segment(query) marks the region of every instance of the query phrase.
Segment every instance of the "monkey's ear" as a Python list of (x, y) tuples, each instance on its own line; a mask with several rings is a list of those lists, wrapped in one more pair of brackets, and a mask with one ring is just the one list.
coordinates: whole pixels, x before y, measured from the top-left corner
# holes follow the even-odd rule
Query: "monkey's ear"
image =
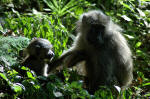
[(87, 24), (87, 19), (86, 15), (83, 15), (82, 19), (82, 23), (85, 24)]

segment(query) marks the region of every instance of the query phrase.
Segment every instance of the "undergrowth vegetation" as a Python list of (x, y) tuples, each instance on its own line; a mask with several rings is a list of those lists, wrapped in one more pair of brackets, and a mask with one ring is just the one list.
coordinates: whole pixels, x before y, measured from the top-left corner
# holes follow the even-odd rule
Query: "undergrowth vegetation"
[(150, 98), (150, 9), (150, 0), (117, 0), (119, 1), (111, 0), (71, 0), (23, 0), (24, 2), (21, 0), (2, 0), (0, 3), (0, 14), (1, 12), (0, 21), (0, 98), (7, 99), (56, 99), (54, 98), (63, 99), (75, 99), (79, 98), (84, 99), (116, 99), (116, 93), (118, 94), (117, 90), (105, 87), (100, 87), (92, 96), (87, 90), (83, 88), (83, 77), (74, 70), (66, 69), (56, 74), (51, 75), (48, 77), (40, 76), (36, 76), (36, 73), (28, 68), (20, 65), (19, 63), (22, 58), (19, 54), (20, 50), (21, 50), (28, 46), (31, 39), (35, 37), (40, 38), (44, 38), (49, 40), (53, 46), (53, 50), (55, 54), (55, 58), (61, 55), (63, 51), (69, 48), (76, 35), (76, 22), (81, 14), (89, 10), (94, 9), (102, 10), (108, 15), (112, 17), (113, 21), (120, 25), (124, 29), (123, 32), (129, 43), (133, 53), (134, 65), (134, 79), (130, 88), (123, 92), (123, 99), (146, 99)]

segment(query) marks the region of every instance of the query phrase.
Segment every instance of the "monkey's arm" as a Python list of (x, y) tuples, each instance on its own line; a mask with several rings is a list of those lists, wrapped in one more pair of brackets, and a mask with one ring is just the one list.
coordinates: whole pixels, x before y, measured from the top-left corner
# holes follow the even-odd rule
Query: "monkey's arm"
[(63, 64), (63, 62), (65, 62), (65, 66), (70, 67), (74, 66), (75, 64), (81, 61), (86, 59), (85, 55), (86, 57), (86, 55), (85, 51), (79, 50), (78, 51), (74, 50), (73, 51), (69, 51), (64, 54), (61, 56), (59, 56), (61, 57), (53, 61), (48, 64), (49, 65), (48, 68), (48, 73), (53, 70), (59, 66)]

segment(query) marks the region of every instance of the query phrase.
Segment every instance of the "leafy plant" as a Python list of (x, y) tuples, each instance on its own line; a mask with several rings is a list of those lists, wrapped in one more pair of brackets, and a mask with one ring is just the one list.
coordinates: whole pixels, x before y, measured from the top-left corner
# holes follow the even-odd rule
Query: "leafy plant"
[(17, 58), (19, 54), (19, 51), (24, 48), (29, 44), (29, 39), (24, 37), (10, 37), (12, 36), (6, 37), (0, 36), (0, 46), (1, 44), (0, 51), (0, 61), (1, 65), (3, 65), (7, 64), (12, 65), (17, 62)]
[(55, 17), (62, 17), (68, 14), (72, 14), (72, 16), (75, 16), (71, 13), (73, 12), (80, 7), (87, 5), (91, 5), (86, 1), (82, 0), (75, 1), (77, 0), (44, 0), (44, 1), (48, 6), (50, 9), (51, 13), (55, 15)]
[[(32, 17), (22, 16), (18, 17), (20, 18), (7, 19), (9, 18), (6, 19), (6, 23), (3, 28), (5, 31), (7, 26), (7, 30), (10, 30), (14, 32), (14, 34), (19, 35), (23, 35), (31, 39), (31, 38), (35, 37), (44, 38), (48, 39), (53, 45), (54, 47), (54, 51), (59, 50), (59, 52), (55, 52), (57, 57), (59, 55), (60, 55), (65, 48), (66, 48), (66, 44), (68, 40), (68, 31), (64, 26), (59, 19), (55, 20), (51, 17), (53, 16), (47, 17), (49, 16), (40, 16), (36, 15)], [(54, 24), (57, 23), (59, 24)]]
[[(12, 11), (12, 13), (8, 12), (5, 12), (5, 18), (3, 17), (0, 18), (0, 35), (4, 35), (6, 36), (11, 35), (11, 37), (8, 37), (0, 36), (0, 74), (0, 98), (10, 99), (13, 98), (24, 98), (49, 99), (53, 99), (57, 98), (61, 99), (68, 98), (75, 99), (79, 98), (84, 99), (107, 99), (105, 98), (116, 99), (115, 91), (110, 88), (104, 87), (99, 87), (99, 91), (98, 89), (93, 96), (83, 87), (83, 78), (74, 71), (69, 71), (66, 69), (54, 75), (50, 75), (49, 77), (38, 76), (38, 78), (33, 71), (28, 68), (20, 66), (11, 66), (19, 61), (17, 59), (19, 50), (27, 46), (30, 40), (34, 37), (39, 37), (48, 39), (53, 45), (54, 50), (56, 57), (60, 56), (64, 50), (68, 48), (72, 42), (74, 38), (75, 28), (75, 23), (81, 14), (86, 11), (92, 8), (99, 9), (103, 10), (107, 15), (112, 16), (113, 21), (114, 21), (122, 26), (124, 30), (123, 33), (128, 40), (133, 52), (134, 66), (134, 79), (132, 84), (129, 89), (121, 93), (123, 98), (124, 99), (131, 98), (135, 99), (140, 98), (144, 98), (148, 99), (150, 96), (149, 90), (150, 82), (149, 76), (150, 72), (149, 64), (150, 54), (150, 48), (149, 44), (150, 39), (149, 30), (150, 17), (148, 6), (149, 8), (149, 0), (120, 0), (116, 1), (112, 0), (77, 0), (79, 1), (71, 0), (43, 0), (46, 5), (48, 5), (43, 8), (48, 7), (49, 9), (49, 15), (44, 12), (39, 12), (33, 8), (32, 13), (28, 13), (20, 14), (17, 10), (22, 11), (19, 9), (20, 5), (26, 7), (31, 10), (34, 6), (30, 7), (34, 2), (28, 0), (24, 1), (20, 4), (20, 0), (15, 1), (9, 0), (3, 1), (0, 2), (5, 3), (1, 10), (3, 11), (3, 9), (7, 3), (12, 3), (16, 6)], [(20, 36), (18, 37), (12, 37), (12, 36)], [(19, 37), (24, 35), (25, 37)], [(36, 1), (39, 2), (41, 0)], [(26, 9), (22, 7), (21, 8)]]

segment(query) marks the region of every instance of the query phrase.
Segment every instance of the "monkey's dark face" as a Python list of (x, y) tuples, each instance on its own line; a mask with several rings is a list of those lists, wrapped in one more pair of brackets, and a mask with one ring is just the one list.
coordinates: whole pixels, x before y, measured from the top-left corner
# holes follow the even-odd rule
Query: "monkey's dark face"
[(87, 43), (95, 47), (101, 47), (105, 44), (103, 43), (107, 40), (105, 38), (107, 34), (105, 33), (107, 29), (106, 26), (108, 26), (108, 25), (110, 21), (110, 17), (107, 16), (100, 11), (93, 11), (86, 13), (81, 16), (81, 20), (78, 22), (80, 23), (79, 26), (81, 23), (81, 30), (84, 36), (82, 37), (86, 37), (83, 39), (87, 40), (85, 41), (90, 43)]
[(104, 40), (105, 26), (99, 21), (97, 17), (95, 18), (94, 16), (94, 18), (90, 16), (83, 16), (82, 22), (83, 20), (82, 24), (83, 22), (83, 28), (86, 29), (85, 36), (85, 37), (87, 41), (88, 42), (90, 42), (88, 43), (95, 47), (99, 47), (103, 45), (104, 44)]
[(87, 33), (87, 41), (91, 44), (97, 47), (100, 46), (102, 46), (104, 43), (104, 38), (105, 26), (98, 24), (91, 24), (89, 31)]
[(52, 50), (52, 46), (48, 40), (39, 38), (37, 39), (35, 39), (32, 41), (31, 42), (27, 48), (29, 55), (35, 58), (35, 59), (42, 60), (40, 61), (46, 60), (50, 61), (51, 59), (54, 55), (53, 51)]
[[(37, 51), (37, 53), (40, 60), (50, 61), (54, 55), (53, 51), (50, 48), (45, 49), (45, 48), (42, 48), (42, 49), (41, 48), (39, 52)], [(39, 53), (40, 52), (40, 53)]]

